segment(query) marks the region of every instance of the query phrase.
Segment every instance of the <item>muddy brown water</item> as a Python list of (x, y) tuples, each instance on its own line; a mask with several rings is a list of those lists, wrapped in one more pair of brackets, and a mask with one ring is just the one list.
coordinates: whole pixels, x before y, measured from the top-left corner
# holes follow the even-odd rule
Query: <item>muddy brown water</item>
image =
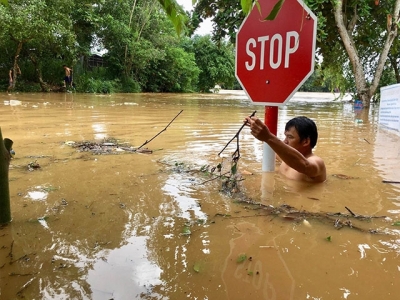
[[(366, 232), (348, 228), (336, 229), (333, 223), (313, 219), (295, 220), (269, 215), (262, 210), (232, 200), (231, 196), (221, 192), (221, 183), (218, 179), (202, 184), (209, 176), (195, 171), (206, 165), (215, 166), (222, 160), (217, 155), (238, 130), (244, 117), (257, 110), (257, 115), (263, 118), (263, 107), (251, 105), (243, 96), (235, 94), (185, 95), (167, 94), (118, 94), (107, 96), (68, 94), (1, 94), (0, 110), (2, 135), (13, 140), (16, 154), (10, 165), (10, 179), (12, 223), (0, 229), (0, 299), (279, 299), (398, 299), (400, 274), (400, 228), (394, 225), (400, 218), (400, 185), (381, 182), (385, 180), (400, 181), (400, 135), (381, 129), (377, 123), (377, 108), (372, 108), (370, 112), (356, 113), (350, 103), (293, 101), (279, 109), (278, 135), (282, 137), (285, 122), (296, 115), (304, 115), (314, 119), (319, 127), (319, 139), (315, 152), (326, 160), (328, 180), (319, 185), (290, 181), (275, 173), (261, 173), (262, 145), (251, 136), (247, 128), (240, 133), (240, 152), (239, 172), (249, 173), (241, 183), (241, 190), (250, 198), (265, 205), (290, 205), (300, 210), (349, 214), (346, 207), (356, 214), (387, 217), (365, 221), (351, 220)], [(79, 152), (65, 142), (98, 141), (114, 138), (137, 147), (161, 131), (182, 109), (183, 111), (167, 129), (145, 147), (154, 150), (153, 154), (123, 153), (112, 155), (94, 155), (88, 152)], [(28, 164), (36, 161), (42, 168), (28, 172)], [(233, 142), (222, 154), (227, 157), (236, 149)], [(381, 234), (371, 234), (367, 230), (378, 230)]]

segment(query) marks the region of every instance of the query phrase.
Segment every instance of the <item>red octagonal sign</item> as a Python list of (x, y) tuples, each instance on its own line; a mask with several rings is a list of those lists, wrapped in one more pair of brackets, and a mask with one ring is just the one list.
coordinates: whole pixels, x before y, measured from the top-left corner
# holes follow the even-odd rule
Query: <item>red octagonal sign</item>
[(236, 47), (236, 76), (245, 92), (254, 103), (272, 106), (282, 105), (287, 102), (313, 72), (315, 55), (315, 45), (317, 22), (316, 17), (301, 0), (286, 0), (276, 18), (271, 21), (264, 20), (279, 0), (259, 0), (261, 13), (256, 4), (243, 22), (237, 34)]

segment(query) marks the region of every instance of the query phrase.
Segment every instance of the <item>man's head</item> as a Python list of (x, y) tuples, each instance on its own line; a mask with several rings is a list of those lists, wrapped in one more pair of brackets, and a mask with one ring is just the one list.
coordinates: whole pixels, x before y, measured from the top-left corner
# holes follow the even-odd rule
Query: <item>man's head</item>
[[(303, 116), (299, 116), (292, 119), (288, 121), (285, 127), (285, 134), (288, 140), (288, 138), (287, 133), (291, 131), (292, 128), (294, 128), (298, 134), (299, 140), (298, 142), (302, 142), (307, 141), (308, 138), (309, 140), (309, 144), (311, 148), (312, 149), (313, 149), (317, 142), (318, 136), (317, 126), (316, 126), (315, 122), (308, 118)], [(288, 143), (290, 146), (290, 140)]]
[(63, 68), (66, 68), (68, 66), (64, 65), (63, 64)]

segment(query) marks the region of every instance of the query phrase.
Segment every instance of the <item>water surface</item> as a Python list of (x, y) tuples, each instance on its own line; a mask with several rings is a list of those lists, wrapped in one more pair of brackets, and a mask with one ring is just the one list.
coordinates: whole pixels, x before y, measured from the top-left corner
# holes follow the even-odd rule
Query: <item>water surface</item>
[[(12, 223), (0, 229), (0, 299), (279, 299), (397, 299), (400, 274), (400, 248), (399, 227), (392, 225), (400, 220), (400, 192), (399, 185), (381, 182), (385, 180), (399, 181), (400, 138), (398, 134), (386, 131), (377, 125), (377, 108), (372, 108), (370, 112), (355, 112), (350, 103), (306, 101), (304, 97), (279, 109), (278, 137), (283, 138), (284, 124), (293, 116), (304, 115), (316, 120), (319, 131), (319, 139), (315, 153), (325, 159), (329, 179), (323, 184), (300, 183), (288, 180), (276, 173), (261, 173), (262, 144), (254, 139), (246, 127), (239, 135), (240, 154), (239, 171), (245, 179), (239, 183), (244, 196), (266, 206), (289, 205), (308, 212), (350, 214), (346, 207), (356, 214), (387, 217), (362, 221), (351, 219), (352, 224), (364, 230), (346, 227), (338, 230), (332, 221), (310, 218), (306, 220), (273, 215), (262, 209), (234, 201), (231, 195), (221, 192), (221, 180), (214, 180), (203, 183), (211, 177), (198, 171), (205, 165), (215, 166), (223, 160), (229, 169), (228, 159), (236, 148), (236, 142), (231, 143), (223, 153), (222, 158), (217, 155), (240, 128), (244, 117), (256, 110), (259, 117), (263, 119), (263, 107), (254, 106), (240, 94), (183, 95), (179, 94), (142, 94), (86, 95), (68, 94), (1, 94), (0, 109), (2, 135), (13, 140), (16, 154), (10, 165), (10, 179)], [(123, 145), (139, 146), (164, 131), (144, 147), (153, 150), (152, 154), (120, 152), (102, 156), (80, 151), (70, 146), (71, 142), (117, 140)], [(27, 165), (33, 162), (39, 163), (40, 169), (29, 171)], [(337, 216), (332, 218), (345, 222), (348, 218)], [(166, 128), (169, 123), (182, 110), (181, 114)], [(245, 261), (236, 262), (245, 255)]]

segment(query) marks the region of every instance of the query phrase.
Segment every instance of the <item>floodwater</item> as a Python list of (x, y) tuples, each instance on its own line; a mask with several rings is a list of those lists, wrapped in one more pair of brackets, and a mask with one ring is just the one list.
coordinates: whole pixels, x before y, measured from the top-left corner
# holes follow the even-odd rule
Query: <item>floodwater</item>
[[(244, 178), (240, 182), (241, 199), (250, 199), (263, 205), (256, 206), (238, 201), (233, 194), (223, 192), (221, 179), (208, 180), (217, 177), (200, 171), (203, 166), (215, 167), (223, 160), (225, 169), (237, 145), (235, 139), (219, 157), (218, 153), (238, 131), (245, 116), (256, 110), (259, 117), (264, 118), (263, 107), (252, 105), (244, 96), (237, 94), (183, 95), (179, 94), (116, 94), (110, 96), (67, 94), (1, 94), (0, 111), (3, 137), (13, 139), (16, 154), (10, 165), (10, 181), (12, 222), (0, 230), (0, 299), (212, 299), (325, 299), (398, 299), (400, 274), (400, 221), (400, 185), (383, 181), (400, 181), (400, 136), (381, 128), (377, 125), (377, 108), (359, 113), (354, 111), (351, 103), (305, 101), (307, 96), (279, 108), (278, 136), (283, 137), (284, 123), (294, 116), (304, 115), (314, 119), (319, 127), (319, 140), (314, 153), (324, 158), (328, 173), (328, 180), (321, 184), (299, 183), (284, 178), (276, 173), (261, 172), (262, 146), (245, 127), (239, 134), (240, 157), (238, 171)], [(161, 133), (145, 146), (154, 153), (132, 153), (128, 151), (105, 155), (82, 152), (71, 146), (72, 142), (118, 140), (120, 144), (138, 147)], [(308, 213), (334, 214), (328, 218), (318, 218), (311, 214), (304, 214), (296, 219), (286, 212), (272, 214), (267, 208), (288, 205)], [(382, 217), (363, 220), (349, 217), (349, 210), (355, 214)], [(351, 225), (339, 229), (334, 226), (335, 220)], [(28, 171), (29, 163), (38, 163), (40, 168)]]

